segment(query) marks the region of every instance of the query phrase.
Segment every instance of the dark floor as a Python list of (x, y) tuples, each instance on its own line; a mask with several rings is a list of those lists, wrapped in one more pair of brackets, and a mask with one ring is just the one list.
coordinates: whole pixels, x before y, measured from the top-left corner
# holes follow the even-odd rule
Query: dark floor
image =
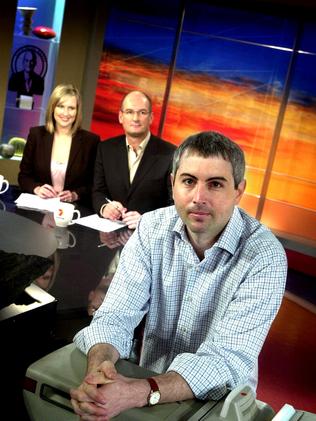
[(91, 319), (87, 314), (85, 310), (65, 314), (57, 315), (57, 319), (52, 323), (44, 314), (36, 315), (36, 319), (32, 320), (30, 319), (23, 323), (14, 323), (21, 326), (14, 326), (15, 332), (14, 338), (11, 336), (12, 326), (5, 326), (3, 333), (4, 337), (11, 337), (10, 346), (5, 353), (1, 352), (2, 360), (6, 362), (2, 370), (2, 377), (9, 379), (6, 386), (6, 392), (1, 393), (1, 402), (10, 406), (11, 410), (10, 420), (15, 421), (29, 421), (23, 402), (22, 391), (25, 371), (30, 364), (47, 354), (71, 342), (75, 333), (85, 326), (88, 325)]
[(289, 270), (287, 280), (286, 290), (291, 293), (295, 295), (301, 299), (306, 301), (316, 306), (316, 278), (312, 276), (290, 269)]

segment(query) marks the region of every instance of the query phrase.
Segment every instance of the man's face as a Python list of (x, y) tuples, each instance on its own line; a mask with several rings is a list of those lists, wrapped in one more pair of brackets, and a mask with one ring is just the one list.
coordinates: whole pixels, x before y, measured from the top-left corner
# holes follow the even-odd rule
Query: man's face
[(190, 239), (197, 243), (212, 245), (227, 224), (233, 212), (234, 206), (239, 203), (245, 188), (245, 181), (241, 182), (236, 190), (234, 187), (234, 182), (231, 163), (221, 158), (216, 156), (205, 158), (189, 152), (185, 152), (182, 157), (175, 178), (172, 177), (174, 202), (178, 213), (185, 225)]
[(26, 52), (23, 59), (24, 70), (28, 72), (33, 71), (34, 67), (35, 67), (36, 63), (31, 52)]
[(153, 115), (150, 110), (150, 106), (148, 101), (145, 96), (138, 92), (135, 92), (128, 95), (125, 99), (122, 105), (122, 108), (119, 113), (119, 121), (122, 125), (124, 129), (126, 135), (131, 137), (144, 139), (149, 131), (150, 125), (153, 119)]

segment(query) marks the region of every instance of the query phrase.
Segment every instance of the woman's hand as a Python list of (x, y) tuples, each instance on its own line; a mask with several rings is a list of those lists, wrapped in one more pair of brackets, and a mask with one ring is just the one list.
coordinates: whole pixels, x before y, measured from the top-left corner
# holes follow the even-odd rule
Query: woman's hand
[(58, 196), (58, 194), (51, 185), (47, 184), (45, 184), (41, 186), (37, 186), (34, 190), (34, 194), (42, 198), (54, 198)]
[(58, 196), (59, 197), (61, 201), (66, 202), (73, 202), (78, 200), (78, 196), (76, 192), (71, 192), (70, 190), (66, 190), (59, 193)]

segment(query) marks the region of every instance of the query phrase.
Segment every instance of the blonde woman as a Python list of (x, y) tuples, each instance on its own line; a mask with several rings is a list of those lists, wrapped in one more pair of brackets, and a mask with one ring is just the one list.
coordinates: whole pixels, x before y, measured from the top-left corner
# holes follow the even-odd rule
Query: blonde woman
[(48, 103), (45, 126), (39, 126), (31, 128), (26, 143), (18, 177), (19, 184), (22, 191), (35, 194), (43, 198), (59, 197), (62, 201), (69, 202), (81, 201), (90, 203), (91, 190), (93, 179), (93, 172), (97, 146), (100, 140), (99, 136), (86, 130), (81, 129), (82, 113), (82, 104), (80, 94), (76, 87), (70, 84), (59, 84), (53, 91)]

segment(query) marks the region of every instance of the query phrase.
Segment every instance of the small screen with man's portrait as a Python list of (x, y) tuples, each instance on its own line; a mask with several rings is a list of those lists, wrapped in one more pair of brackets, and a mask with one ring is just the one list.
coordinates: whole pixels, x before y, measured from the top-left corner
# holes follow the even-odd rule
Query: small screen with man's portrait
[(40, 48), (30, 45), (26, 45), (16, 50), (11, 61), (11, 77), (10, 75), (8, 90), (17, 92), (17, 99), (23, 95), (32, 97), (34, 95), (42, 95), (44, 91), (44, 83), (47, 70), (47, 59), (45, 53)]

